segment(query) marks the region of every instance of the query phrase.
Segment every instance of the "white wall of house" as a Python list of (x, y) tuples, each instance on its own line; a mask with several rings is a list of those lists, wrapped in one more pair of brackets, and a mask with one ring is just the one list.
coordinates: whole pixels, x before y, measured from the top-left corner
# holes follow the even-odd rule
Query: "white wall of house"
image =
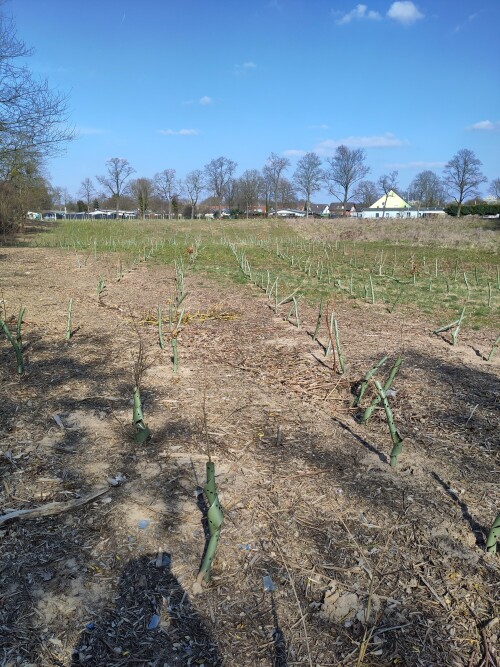
[(361, 218), (397, 218), (402, 219), (435, 216), (437, 215), (442, 216), (446, 215), (444, 210), (440, 209), (423, 209), (419, 210), (415, 209), (387, 209), (385, 210), (369, 209), (364, 209), (361, 214)]

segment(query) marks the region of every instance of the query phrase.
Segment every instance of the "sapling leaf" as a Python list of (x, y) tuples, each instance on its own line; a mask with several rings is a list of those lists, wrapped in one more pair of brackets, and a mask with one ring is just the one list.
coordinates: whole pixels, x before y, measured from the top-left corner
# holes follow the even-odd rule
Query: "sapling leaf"
[[(387, 380), (383, 388), (384, 392), (387, 392), (389, 390), (403, 360), (403, 357), (399, 357), (391, 370)], [(365, 423), (369, 420), (375, 409), (381, 401), (380, 395), (375, 397), (370, 406), (367, 407), (363, 415), (360, 419), (361, 423)]]
[(359, 394), (353, 401), (353, 406), (358, 406), (362, 399), (366, 390), (369, 381), (380, 367), (384, 364), (387, 359), (387, 356), (384, 356), (374, 367), (367, 371), (363, 380), (360, 387)]

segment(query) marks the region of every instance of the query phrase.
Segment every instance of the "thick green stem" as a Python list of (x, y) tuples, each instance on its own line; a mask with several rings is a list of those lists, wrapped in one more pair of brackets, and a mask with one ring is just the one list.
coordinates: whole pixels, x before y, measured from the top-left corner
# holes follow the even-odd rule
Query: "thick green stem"
[(330, 322), (328, 325), (328, 320), (327, 318), (328, 336), (328, 341), (327, 346), (325, 352), (325, 356), (328, 356), (332, 350), (332, 335), (334, 319), (334, 315), (332, 312), (330, 318)]
[(385, 410), (392, 441), (393, 443), (393, 448), (390, 455), (390, 464), (392, 468), (396, 466), (398, 457), (402, 450), (403, 439), (399, 434), (395, 426), (391, 408), (390, 407), (386, 394), (379, 381), (375, 379), (374, 383), (379, 396), (383, 404)]
[(338, 356), (342, 374), (346, 373), (345, 372), (345, 366), (340, 343), (340, 339), (338, 325), (336, 318), (333, 321), (334, 326), (334, 330), (335, 340)]
[(173, 336), (171, 340), (172, 348), (173, 373), (176, 374), (178, 370), (178, 356), (177, 337)]
[(14, 350), (16, 355), (17, 365), (17, 371), (18, 375), (22, 375), (24, 372), (24, 365), (22, 353), (22, 348), (14, 338), (12, 334), (4, 320), (0, 320), (0, 327), (4, 332), (7, 338), (11, 344)]
[(323, 314), (323, 299), (321, 299), (319, 307), (319, 309), (317, 321), (313, 336), (313, 341), (315, 341), (316, 340), (320, 325), (322, 316)]
[(16, 341), (21, 349), (22, 349), (22, 335), (21, 330), (23, 317), (25, 312), (25, 307), (21, 307), (18, 315), (17, 324)]
[(496, 552), (496, 546), (498, 541), (500, 537), (500, 512), (496, 517), (496, 518), (491, 528), (487, 539), (486, 548), (487, 552)]
[(370, 274), (369, 278), (371, 293), (371, 303), (374, 304), (375, 304), (375, 296), (373, 282), (371, 274)]
[(488, 357), (487, 360), (487, 361), (491, 361), (499, 344), (500, 344), (500, 334), (495, 340), (492, 347)]
[(136, 429), (136, 433), (134, 437), (134, 441), (139, 444), (144, 443), (150, 435), (150, 431), (144, 422), (141, 401), (140, 390), (137, 386), (134, 388), (133, 401), (133, 423)]
[(464, 306), (461, 313), (460, 317), (458, 321), (456, 329), (451, 333), (452, 342), (452, 346), (456, 344), (457, 339), (464, 316), (466, 307)]
[(157, 311), (158, 317), (158, 329), (159, 345), (162, 350), (165, 347), (163, 335), (162, 316), (162, 312), (161, 307), (159, 304), (158, 307)]
[(455, 326), (459, 323), (458, 319), (454, 321), (437, 329), (432, 332), (434, 334), (438, 334), (447, 331)]
[(70, 298), (68, 306), (68, 314), (67, 321), (65, 339), (69, 341), (72, 335), (72, 299)]
[(198, 575), (198, 581), (201, 582), (209, 583), (210, 579), (211, 569), (220, 535), (221, 528), (223, 521), (223, 512), (218, 497), (215, 479), (215, 467), (213, 461), (208, 461), (206, 465), (207, 478), (207, 482), (204, 488), (205, 495), (209, 504), (207, 515), (209, 535), (209, 540), (201, 566)]

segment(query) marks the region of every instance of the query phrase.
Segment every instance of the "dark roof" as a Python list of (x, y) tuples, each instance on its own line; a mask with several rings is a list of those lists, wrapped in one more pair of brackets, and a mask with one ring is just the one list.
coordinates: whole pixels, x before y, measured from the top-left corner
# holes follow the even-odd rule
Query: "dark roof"
[[(341, 202), (334, 202), (329, 205), (330, 211), (335, 210), (344, 210), (343, 207), (343, 203)], [(354, 203), (355, 202), (347, 202), (347, 206), (346, 210), (349, 211), (354, 207), (357, 211), (360, 207), (359, 205)]]

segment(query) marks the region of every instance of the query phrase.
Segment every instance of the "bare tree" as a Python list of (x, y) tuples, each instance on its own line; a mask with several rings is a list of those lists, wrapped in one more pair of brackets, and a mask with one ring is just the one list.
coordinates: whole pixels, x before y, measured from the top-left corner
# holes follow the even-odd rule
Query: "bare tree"
[(86, 203), (87, 208), (87, 212), (90, 212), (91, 200), (95, 197), (96, 191), (92, 180), (87, 177), (81, 182), (81, 186), (78, 192), (84, 199)]
[(123, 158), (113, 157), (105, 163), (108, 171), (107, 175), (96, 176), (98, 181), (110, 194), (115, 201), (116, 209), (116, 217), (118, 217), (120, 198), (124, 191), (127, 180), (135, 171), (128, 161)]
[(493, 179), (490, 183), (489, 189), (489, 193), (498, 200), (499, 198), (500, 200), (500, 178), (495, 178), (497, 179)]
[(367, 208), (373, 204), (381, 195), (380, 190), (375, 182), (366, 180), (363, 180), (358, 183), (354, 191), (353, 195), (355, 202), (360, 204), (363, 208)]
[(225, 190), (225, 194), (224, 197), (226, 206), (229, 212), (234, 208), (235, 202), (237, 195), (237, 182), (235, 178), (230, 178), (227, 182)]
[(398, 171), (393, 171), (388, 174), (384, 174), (379, 177), (378, 181), (378, 185), (385, 195), (383, 209), (382, 217), (385, 217), (386, 208), (388, 199), (390, 192), (395, 190), (397, 186)]
[(25, 63), (27, 57), (32, 55), (32, 51), (17, 37), (16, 28), (12, 20), (0, 11), (0, 182), (3, 200), (0, 215), (0, 231), (6, 232), (14, 230), (26, 214), (24, 207), (25, 196), (20, 196), (19, 188), (25, 192), (29, 185), (29, 173), (35, 164), (39, 168), (45, 159), (60, 152), (64, 143), (73, 138), (73, 131), (66, 126), (67, 114), (67, 105), (65, 97), (51, 91), (46, 80), (37, 79), (30, 71)]
[(309, 152), (299, 159), (296, 169), (293, 176), (294, 183), (297, 189), (305, 195), (305, 199), (306, 217), (308, 217), (311, 203), (310, 199), (312, 194), (320, 190), (325, 178), (325, 174), (321, 166), (321, 161), (318, 155), (313, 152)]
[(176, 178), (176, 169), (167, 169), (154, 175), (154, 184), (156, 193), (163, 203), (165, 200), (168, 204), (168, 217), (170, 220), (172, 213), (172, 200), (179, 195), (180, 186)]
[(237, 163), (227, 158), (221, 157), (211, 160), (204, 168), (207, 189), (211, 191), (217, 199), (219, 208), (219, 215), (221, 214), (222, 208), (222, 202), (228, 182), (232, 177), (237, 167)]
[(270, 214), (269, 213), (271, 199), (273, 192), (273, 188), (271, 175), (265, 167), (264, 167), (262, 171), (260, 182), (260, 191), (259, 195), (264, 199), (266, 215)]
[(466, 198), (477, 196), (479, 193), (478, 186), (487, 180), (480, 170), (482, 163), (476, 156), (474, 152), (468, 149), (460, 149), (444, 167), (444, 174), (443, 181), (449, 193), (455, 200), (458, 206), (457, 213), (457, 217), (460, 217), (463, 202)]
[(277, 215), (280, 180), (284, 171), (290, 166), (290, 161), (285, 157), (281, 157), (274, 153), (271, 153), (263, 170), (264, 176), (271, 186), (272, 191), (274, 195), (275, 216)]
[(142, 177), (130, 181), (128, 188), (130, 193), (136, 201), (142, 217), (144, 219), (146, 213), (149, 207), (149, 203), (154, 191), (154, 184), (151, 179)]
[(195, 211), (198, 200), (201, 193), (205, 189), (203, 173), (201, 170), (195, 170), (188, 173), (185, 178), (183, 184), (190, 201), (191, 207), (191, 219), (194, 219)]
[(250, 170), (246, 170), (242, 175), (238, 181), (238, 191), (246, 212), (247, 220), (249, 217), (249, 210), (254, 207), (258, 200), (262, 185), (262, 177), (258, 170), (254, 169)]
[(434, 208), (444, 203), (444, 186), (439, 176), (430, 170), (424, 170), (415, 176), (409, 187), (409, 199), (418, 202), (418, 210), (422, 206), (426, 208)]
[(365, 165), (366, 155), (364, 149), (349, 149), (346, 145), (341, 145), (337, 147), (334, 158), (328, 158), (327, 161), (330, 166), (326, 173), (326, 179), (328, 184), (329, 192), (343, 203), (343, 215), (346, 215), (346, 210), (350, 192), (354, 184), (362, 180), (370, 171), (369, 167)]
[(284, 208), (287, 207), (294, 207), (294, 208), (298, 205), (297, 200), (297, 193), (293, 182), (292, 182), (284, 177), (280, 179), (278, 192), (280, 205)]

